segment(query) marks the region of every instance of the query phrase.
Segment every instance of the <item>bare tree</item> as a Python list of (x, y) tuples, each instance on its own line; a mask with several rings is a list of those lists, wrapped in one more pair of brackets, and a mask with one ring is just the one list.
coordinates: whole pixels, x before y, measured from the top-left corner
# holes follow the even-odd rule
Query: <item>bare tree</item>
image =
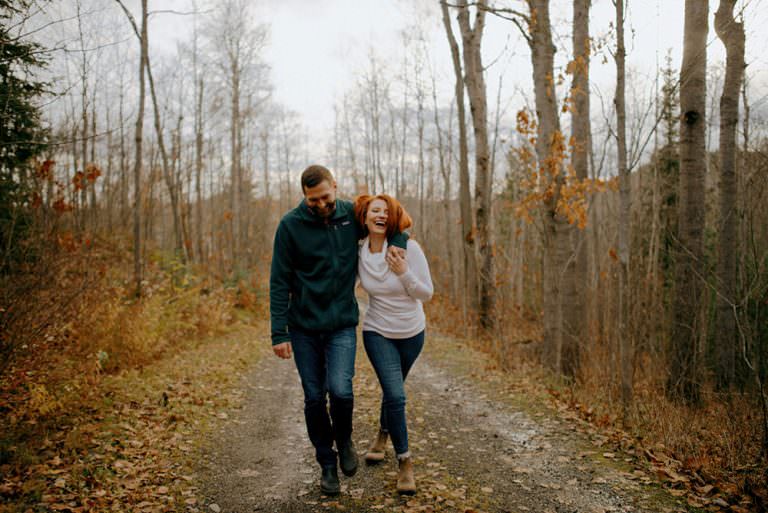
[(184, 263), (189, 259), (186, 250), (186, 246), (183, 241), (183, 235), (181, 218), (179, 190), (176, 177), (166, 149), (162, 127), (158, 102), (152, 70), (148, 55), (145, 61), (148, 81), (150, 88), (150, 95), (153, 103), (154, 125), (159, 147), (164, 181), (168, 190), (171, 203), (171, 210), (173, 222), (174, 248), (177, 255)]
[(205, 258), (205, 251), (203, 243), (203, 207), (202, 184), (201, 186), (203, 166), (204, 128), (203, 108), (204, 88), (205, 83), (202, 76), (197, 76), (196, 72), (196, 79), (195, 126), (195, 181), (196, 203), (195, 213), (196, 235), (197, 261), (202, 262)]
[(734, 383), (738, 342), (734, 307), (738, 280), (736, 261), (738, 223), (736, 165), (736, 129), (739, 118), (739, 95), (744, 71), (745, 35), (743, 23), (737, 23), (732, 14), (737, 0), (721, 0), (715, 16), (715, 31), (725, 46), (727, 55), (725, 80), (720, 101), (720, 122), (719, 145), (720, 169), (720, 217), (719, 221), (718, 284), (717, 314), (715, 332), (715, 345), (717, 349), (717, 384), (722, 389), (728, 389)]
[(629, 259), (630, 255), (629, 242), (631, 238), (630, 229), (631, 187), (627, 158), (626, 109), (626, 87), (625, 83), (626, 75), (625, 62), (626, 54), (624, 36), (624, 0), (615, 0), (616, 26), (617, 39), (615, 57), (617, 75), (615, 101), (617, 125), (617, 160), (618, 164), (620, 205), (618, 236), (619, 278), (618, 293), (618, 339), (621, 375), (621, 395), (625, 418), (632, 394), (631, 362), (632, 338), (628, 325), (629, 311)]
[(199, 64), (197, 3), (193, 0), (194, 19), (193, 24), (192, 44), (193, 90), (194, 111), (195, 163), (194, 167), (195, 187), (195, 250), (193, 255), (198, 263), (202, 263), (205, 259), (205, 252), (203, 242), (203, 203), (202, 184), (204, 137), (204, 124), (203, 104), (205, 85), (203, 75), (200, 71)]
[[(403, 68), (403, 100), (401, 116), (401, 127), (400, 160), (395, 179), (396, 180), (395, 189), (399, 197), (402, 196), (404, 192), (407, 146), (408, 120), (408, 91), (409, 87), (408, 74), (408, 39), (406, 34), (403, 34), (404, 51)], [(394, 114), (391, 119), (394, 123)], [(394, 138), (394, 128), (392, 134)]]
[(496, 288), (493, 256), (491, 190), (489, 185), (491, 176), (488, 134), (487, 111), (487, 96), (481, 54), (481, 46), (487, 5), (485, 0), (478, 0), (474, 23), (470, 23), (470, 10), (465, 0), (459, 1), (458, 20), (463, 42), (464, 80), (469, 99), (474, 130), (475, 152), (475, 214), (476, 230), (481, 263), (479, 275), (479, 319), (481, 327), (487, 331), (493, 330), (495, 323)]
[(82, 155), (81, 159), (82, 163), (82, 169), (79, 174), (80, 179), (76, 183), (80, 190), (79, 229), (85, 230), (89, 211), (87, 203), (87, 186), (88, 182), (85, 178), (86, 169), (88, 168), (88, 143), (89, 139), (88, 135), (89, 131), (88, 120), (88, 70), (89, 70), (86, 46), (85, 36), (82, 23), (83, 23), (82, 7), (79, 1), (76, 4), (77, 22), (80, 45), (81, 60), (80, 75), (80, 82), (82, 87), (81, 94), (81, 114), (82, 124), (81, 147)]
[(701, 308), (702, 290), (702, 278), (705, 267), (703, 238), (704, 224), (704, 179), (706, 168), (705, 121), (706, 97), (706, 50), (708, 27), (708, 3), (697, 0), (686, 0), (683, 55), (680, 77), (680, 102), (681, 108), (680, 137), (680, 173), (678, 193), (678, 226), (675, 276), (674, 317), (672, 329), (670, 372), (668, 383), (668, 393), (672, 397), (694, 405), (700, 402), (700, 375), (699, 348), (703, 325)]
[[(573, 57), (570, 68), (573, 76), (570, 98), (572, 124), (571, 143), (571, 159), (576, 180), (583, 181), (588, 178), (588, 151), (591, 137), (590, 112), (590, 85), (589, 78), (591, 45), (589, 29), (589, 19), (591, 0), (573, 0), (573, 33), (572, 37)], [(564, 373), (570, 376), (577, 375), (580, 365), (581, 346), (587, 337), (586, 322), (586, 294), (588, 289), (587, 266), (587, 242), (584, 232), (578, 228), (571, 230), (573, 253), (566, 271), (567, 278), (564, 283), (563, 334), (563, 361), (565, 366)]]
[(464, 96), (464, 86), (460, 53), (458, 44), (453, 33), (447, 2), (441, 0), (442, 18), (451, 50), (453, 67), (455, 76), (455, 100), (457, 108), (459, 139), (459, 196), (462, 230), (462, 244), (464, 252), (465, 286), (465, 304), (473, 311), (477, 309), (478, 301), (477, 276), (477, 263), (475, 253), (475, 227), (473, 219), (469, 180), (468, 150)]
[(128, 151), (126, 145), (126, 139), (124, 125), (125, 96), (124, 71), (124, 66), (121, 62), (119, 65), (119, 86), (120, 90), (119, 97), (119, 117), (118, 121), (119, 129), (120, 177), (119, 181), (120, 193), (120, 210), (119, 208), (120, 219), (127, 223), (128, 215), (128, 192), (129, 188), (128, 183)]
[(230, 135), (230, 180), (228, 214), (230, 219), (229, 232), (231, 266), (233, 270), (240, 269), (243, 245), (241, 226), (244, 222), (240, 204), (246, 195), (243, 190), (245, 186), (242, 168), (243, 121), (241, 99), (247, 96), (244, 87), (258, 87), (258, 79), (263, 65), (259, 56), (267, 40), (268, 33), (265, 25), (251, 26), (251, 14), (247, 0), (226, 0), (215, 14), (209, 17), (206, 32), (211, 46), (218, 56), (217, 61), (229, 91), (230, 105), (230, 117), (229, 121)]
[[(140, 50), (139, 69), (139, 97), (137, 118), (135, 127), (134, 192), (133, 225), (134, 245), (133, 249), (134, 255), (134, 266), (135, 296), (140, 297), (142, 293), (142, 258), (141, 235), (141, 199), (142, 195), (141, 180), (143, 131), (145, 100), (145, 66), (148, 54), (148, 40), (147, 23), (148, 17), (147, 0), (141, 0), (142, 12), (141, 27), (139, 35)], [(131, 23), (136, 28), (135, 20), (121, 0), (116, 0), (123, 10)]]
[(536, 111), (538, 120), (536, 142), (536, 148), (541, 186), (544, 190), (544, 229), (543, 246), (544, 256), (543, 279), (544, 331), (543, 363), (560, 374), (574, 369), (572, 362), (563, 363), (563, 318), (564, 280), (573, 276), (565, 272), (571, 253), (570, 235), (572, 228), (560, 207), (561, 194), (565, 181), (563, 169), (565, 145), (559, 122), (554, 73), (554, 57), (555, 47), (553, 43), (548, 0), (527, 0), (529, 13), (526, 19), (530, 35), (524, 34), (531, 50)]
[(451, 169), (450, 158), (446, 158), (446, 151), (443, 141), (443, 135), (440, 120), (440, 114), (438, 106), (437, 93), (434, 70), (431, 70), (432, 95), (434, 114), (434, 121), (437, 140), (437, 149), (440, 173), (443, 180), (443, 199), (442, 203), (445, 226), (445, 245), (448, 274), (451, 278), (451, 282), (454, 286), (459, 278), (455, 271), (453, 263), (453, 247), (451, 233), (453, 224), (450, 213), (451, 195)]

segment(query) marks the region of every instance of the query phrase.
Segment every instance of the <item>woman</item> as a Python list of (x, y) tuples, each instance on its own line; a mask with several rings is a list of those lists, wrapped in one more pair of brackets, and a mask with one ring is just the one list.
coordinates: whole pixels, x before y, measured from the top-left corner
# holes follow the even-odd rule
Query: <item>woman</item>
[(363, 323), (363, 337), (365, 349), (378, 377), (383, 393), (378, 437), (366, 453), (366, 462), (371, 464), (383, 461), (387, 438), (391, 437), (398, 461), (397, 491), (402, 494), (413, 494), (416, 490), (412, 457), (409, 450), (405, 408), (404, 380), (423, 347), (425, 332), (425, 317), (421, 303), (432, 298), (433, 287), (426, 258), (420, 246), (412, 238), (407, 241), (406, 256), (387, 253), (387, 238), (397, 231), (401, 232), (412, 226), (412, 220), (397, 200), (387, 195), (362, 195), (355, 200), (355, 214), (363, 229), (364, 238), (359, 252), (358, 271), (361, 284), (369, 296), (369, 304)]

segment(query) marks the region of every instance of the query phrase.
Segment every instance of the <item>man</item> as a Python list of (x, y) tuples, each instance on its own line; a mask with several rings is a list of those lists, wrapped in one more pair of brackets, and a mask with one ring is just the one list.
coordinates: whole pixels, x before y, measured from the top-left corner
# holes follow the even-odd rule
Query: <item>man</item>
[[(320, 491), (331, 496), (340, 492), (336, 461), (346, 476), (353, 476), (357, 469), (357, 457), (351, 437), (352, 431), (353, 396), (352, 384), (356, 347), (356, 326), (358, 322), (358, 307), (354, 294), (358, 257), (358, 242), (361, 228), (355, 219), (352, 202), (336, 199), (337, 185), (330, 171), (323, 166), (311, 165), (302, 173), (301, 182), (304, 200), (281, 219), (275, 236), (270, 281), (271, 328), (273, 351), (278, 357), (289, 359), (293, 355), (300, 376), (305, 399), (304, 413), (309, 437), (316, 450), (316, 458), (322, 469)], [(405, 249), (408, 236), (398, 233), (389, 243)], [(327, 408), (326, 395), (330, 396), (330, 416)]]

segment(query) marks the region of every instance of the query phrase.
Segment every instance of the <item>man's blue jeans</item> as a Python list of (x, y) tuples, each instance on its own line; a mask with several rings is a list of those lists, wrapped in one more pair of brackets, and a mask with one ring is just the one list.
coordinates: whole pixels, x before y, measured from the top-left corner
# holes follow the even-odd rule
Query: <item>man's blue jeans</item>
[[(356, 335), (354, 326), (331, 332), (304, 332), (293, 328), (290, 333), (295, 363), (301, 379), (305, 401), (304, 413), (309, 437), (315, 448), (317, 460), (322, 467), (336, 466), (336, 454), (333, 448), (334, 439), (339, 444), (347, 441), (351, 437), (352, 429), (353, 397), (352, 383), (356, 349)], [(330, 396), (330, 418), (327, 405), (326, 395)]]
[(374, 331), (363, 331), (363, 336), (365, 349), (379, 380), (383, 394), (380, 417), (380, 426), (382, 430), (389, 432), (396, 454), (401, 455), (408, 452), (408, 438), (405, 407), (406, 401), (404, 383), (409, 371), (423, 348), (425, 335), (424, 331), (412, 337), (404, 339), (392, 339), (385, 337)]

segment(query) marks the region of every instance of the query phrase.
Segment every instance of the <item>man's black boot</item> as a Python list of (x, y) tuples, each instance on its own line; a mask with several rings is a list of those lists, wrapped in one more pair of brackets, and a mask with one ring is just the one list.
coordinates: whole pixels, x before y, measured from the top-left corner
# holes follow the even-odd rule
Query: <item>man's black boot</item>
[(356, 473), (358, 466), (358, 460), (355, 448), (351, 438), (344, 443), (338, 444), (339, 461), (341, 469), (344, 475), (350, 477)]
[(322, 467), (321, 484), (321, 493), (328, 495), (338, 495), (340, 492), (340, 485), (336, 466)]

